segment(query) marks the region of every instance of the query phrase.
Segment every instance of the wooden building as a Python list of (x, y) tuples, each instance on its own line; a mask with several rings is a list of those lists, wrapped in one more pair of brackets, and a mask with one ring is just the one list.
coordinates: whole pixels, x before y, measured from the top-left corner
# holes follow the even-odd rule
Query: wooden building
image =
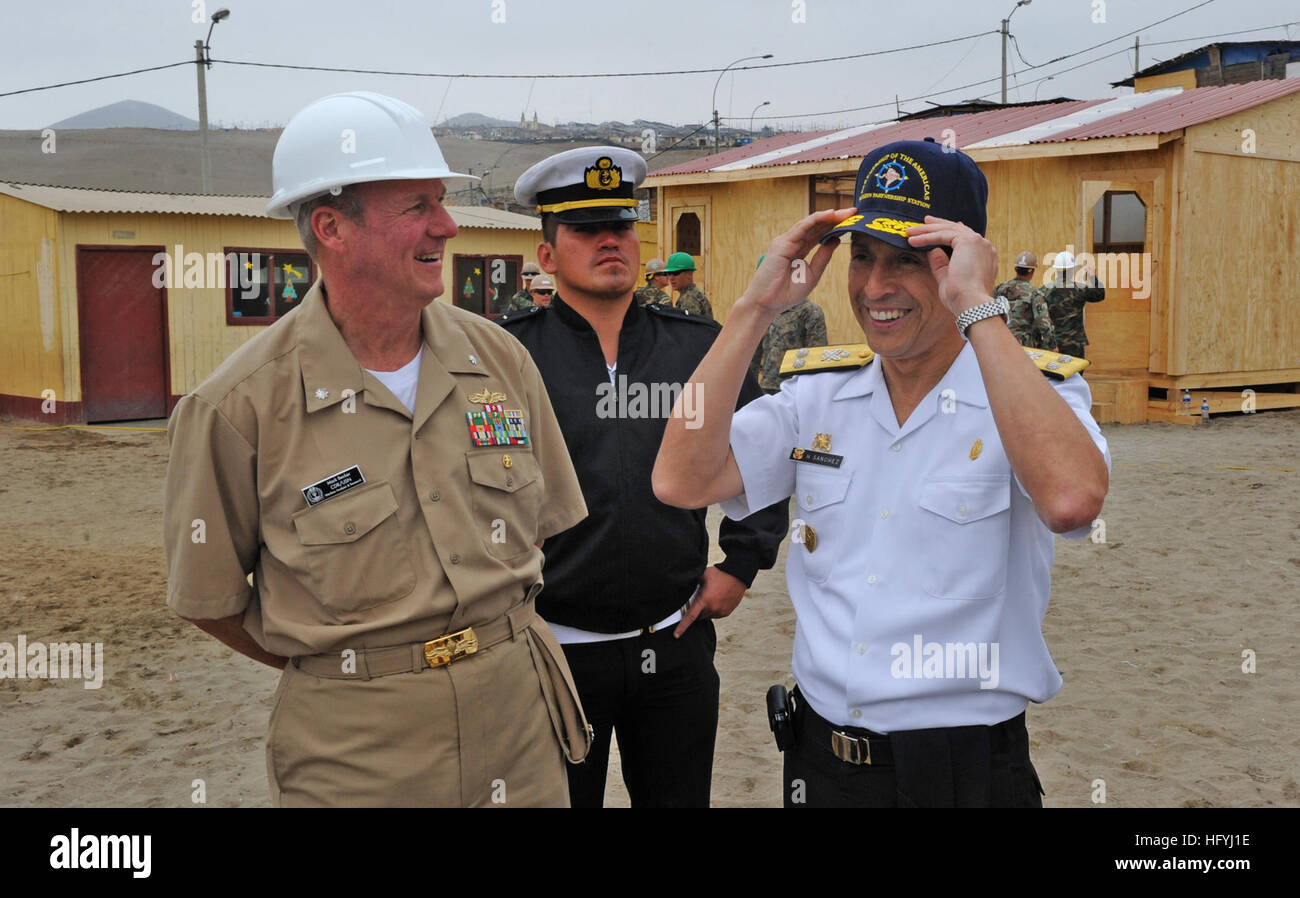
[[(1011, 262), (1022, 249), (1034, 250), (1045, 267), (1059, 250), (1094, 254), (1108, 296), (1086, 310), (1095, 415), (1102, 421), (1189, 420), (1178, 414), (1180, 390), (1191, 389), (1197, 409), (1204, 394), (1215, 412), (1242, 410), (1247, 395), (1257, 409), (1300, 405), (1300, 172), (1300, 78), (1185, 90), (1165, 89), (1111, 99), (1024, 106), (775, 138), (650, 173), (648, 185), (657, 188), (660, 254), (683, 250), (698, 258), (699, 282), (722, 320), (772, 238), (812, 210), (852, 206), (857, 168), (865, 154), (886, 142), (932, 138), (961, 148), (981, 166), (990, 185), (988, 236), (999, 249), (1000, 281), (1012, 277)], [(841, 251), (812, 296), (826, 314), (830, 342), (856, 342), (863, 337), (847, 302), (847, 256)]]
[[(235, 349), (296, 305), (316, 276), (316, 268), (302, 248), (293, 222), (264, 216), (265, 197), (205, 196), (138, 193), (0, 183), (0, 413), (52, 423), (80, 423), (166, 417), (180, 396), (194, 389)], [(488, 208), (448, 206), (460, 232), (449, 244), (444, 300), (492, 317), (520, 286), (519, 271), (525, 261), (535, 260), (540, 236), (539, 219)]]

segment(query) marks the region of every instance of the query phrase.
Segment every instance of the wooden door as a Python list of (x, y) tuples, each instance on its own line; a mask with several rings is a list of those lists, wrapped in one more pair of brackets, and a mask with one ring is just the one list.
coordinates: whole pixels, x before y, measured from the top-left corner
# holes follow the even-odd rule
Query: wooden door
[(165, 290), (154, 285), (154, 255), (161, 249), (117, 248), (77, 247), (77, 279), (83, 412), (88, 423), (166, 417), (169, 385)]

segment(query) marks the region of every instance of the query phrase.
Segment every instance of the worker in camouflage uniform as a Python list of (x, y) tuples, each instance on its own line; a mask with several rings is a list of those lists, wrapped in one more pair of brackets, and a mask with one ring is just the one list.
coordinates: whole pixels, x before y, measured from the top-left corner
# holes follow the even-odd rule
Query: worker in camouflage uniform
[(787, 350), (828, 345), (827, 330), (823, 312), (811, 299), (807, 298), (777, 315), (760, 342), (759, 351), (761, 358), (759, 374), (759, 383), (764, 392), (769, 394), (778, 392), (783, 378), (780, 374), (781, 364)]
[(1105, 288), (1095, 276), (1085, 271), (1081, 280), (1074, 277), (1075, 259), (1069, 251), (1058, 252), (1053, 265), (1054, 277), (1041, 291), (1052, 321), (1057, 341), (1057, 352), (1077, 358), (1084, 358), (1088, 342), (1084, 325), (1084, 308), (1087, 303), (1100, 302), (1105, 299)]
[(684, 252), (675, 252), (668, 259), (664, 271), (668, 275), (670, 284), (677, 293), (676, 307), (694, 315), (699, 315), (714, 321), (711, 305), (706, 296), (694, 284), (695, 263), (691, 256)]
[(524, 310), (530, 308), (535, 304), (531, 292), (531, 283), (533, 278), (541, 273), (539, 266), (532, 261), (524, 265), (520, 275), (523, 282), (523, 287), (511, 297), (507, 307), (507, 311)]
[(1033, 252), (1023, 251), (1015, 260), (1015, 278), (997, 285), (992, 296), (1007, 298), (1010, 308), (1010, 330), (1022, 346), (1056, 351), (1056, 338), (1052, 322), (1042, 292), (1032, 284), (1032, 278), (1037, 265), (1037, 257)]
[(645, 268), (645, 284), (634, 291), (634, 299), (640, 306), (652, 303), (672, 305), (667, 291), (669, 284), (669, 276), (664, 272), (665, 264), (660, 258), (654, 258), (647, 262)]

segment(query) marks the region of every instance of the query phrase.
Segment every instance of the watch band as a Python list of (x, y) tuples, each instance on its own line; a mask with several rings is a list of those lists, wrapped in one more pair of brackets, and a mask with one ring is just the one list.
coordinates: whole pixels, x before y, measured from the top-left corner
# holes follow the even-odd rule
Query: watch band
[(1010, 309), (1008, 300), (1004, 297), (996, 297), (988, 301), (967, 309), (958, 315), (956, 319), (956, 324), (961, 336), (965, 339), (967, 330), (972, 324), (990, 317), (1001, 316), (1009, 325), (1010, 321), (1009, 311)]

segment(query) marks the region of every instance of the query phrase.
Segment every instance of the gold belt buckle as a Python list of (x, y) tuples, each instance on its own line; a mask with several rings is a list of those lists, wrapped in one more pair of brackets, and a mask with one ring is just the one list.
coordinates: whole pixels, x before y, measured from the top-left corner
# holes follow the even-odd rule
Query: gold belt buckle
[(479, 647), (477, 637), (471, 626), (460, 631), (443, 636), (425, 643), (424, 648), (424, 655), (429, 667), (435, 668), (447, 665), (463, 657), (476, 653)]
[(870, 755), (870, 744), (868, 739), (853, 737), (837, 731), (832, 731), (831, 739), (833, 752), (839, 759), (852, 764), (859, 765), (872, 763)]

